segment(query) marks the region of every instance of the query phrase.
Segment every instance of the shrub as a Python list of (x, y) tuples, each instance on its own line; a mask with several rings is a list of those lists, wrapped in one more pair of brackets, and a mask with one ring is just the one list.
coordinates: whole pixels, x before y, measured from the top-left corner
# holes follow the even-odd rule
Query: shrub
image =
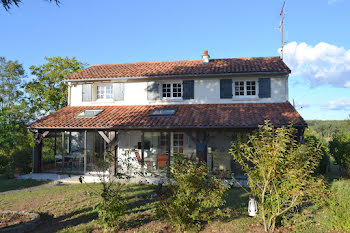
[(333, 182), (331, 189), (329, 193), (328, 205), (326, 211), (328, 221), (327, 222), (330, 227), (343, 231), (350, 232), (350, 180), (339, 181)]
[(315, 172), (321, 174), (325, 174), (327, 171), (330, 163), (329, 152), (328, 143), (317, 135), (316, 132), (309, 128), (305, 130), (304, 139), (305, 137), (305, 142), (313, 147), (315, 147), (319, 146), (321, 154), (321, 158), (319, 162), (319, 166), (317, 168)]
[(201, 163), (199, 164), (195, 161), (188, 159), (181, 155), (175, 157), (173, 166), (171, 168), (171, 178), (174, 180), (168, 185), (168, 190), (170, 190), (170, 197), (161, 201), (158, 207), (158, 212), (165, 214), (170, 221), (177, 225), (179, 230), (195, 228), (199, 229), (202, 221), (209, 221), (214, 218), (219, 216), (224, 213), (218, 208), (226, 203), (222, 198), (229, 185), (225, 185), (222, 181), (212, 176), (208, 176), (208, 169), (206, 163)]
[(266, 120), (265, 125), (259, 126), (258, 132), (249, 136), (246, 143), (237, 142), (232, 144), (231, 152), (234, 158), (242, 167), (248, 177), (248, 181), (252, 194), (258, 202), (258, 206), (265, 230), (273, 232), (277, 222), (287, 215), (292, 216), (300, 205), (310, 202), (314, 203), (319, 200), (324, 192), (324, 185), (323, 181), (312, 176), (312, 174), (317, 167), (321, 154), (319, 146), (315, 147), (308, 144), (302, 145), (295, 140), (296, 136), (296, 130), (291, 126), (287, 127), (275, 128)]
[[(97, 189), (90, 186), (91, 192), (88, 193), (91, 195), (96, 195), (100, 197), (100, 200), (94, 208), (98, 214), (98, 221), (103, 224), (106, 230), (110, 230), (115, 231), (120, 227), (121, 219), (125, 212), (127, 203), (124, 194), (124, 188), (125, 184), (120, 183), (115, 176), (110, 175), (106, 172), (110, 168), (112, 163), (114, 163), (114, 156), (110, 152), (106, 152), (103, 156), (97, 154), (93, 154), (97, 172), (102, 189)], [(79, 182), (84, 183), (84, 177), (82, 175)], [(118, 174), (118, 178), (123, 178), (123, 174)]]
[(342, 133), (338, 133), (334, 135), (333, 136), (333, 137), (329, 144), (330, 153), (332, 154), (337, 163), (341, 166), (347, 171), (347, 175), (350, 175), (350, 133), (346, 134)]

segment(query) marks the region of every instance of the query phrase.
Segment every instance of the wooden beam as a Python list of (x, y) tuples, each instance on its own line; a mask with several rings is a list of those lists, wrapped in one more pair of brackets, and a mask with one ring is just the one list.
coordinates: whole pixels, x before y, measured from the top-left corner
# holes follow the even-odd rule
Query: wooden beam
[(86, 173), (87, 165), (87, 131), (85, 131), (84, 134), (84, 174)]
[(107, 135), (102, 131), (98, 131), (98, 132), (100, 135), (104, 140), (107, 144), (110, 144), (111, 141)]

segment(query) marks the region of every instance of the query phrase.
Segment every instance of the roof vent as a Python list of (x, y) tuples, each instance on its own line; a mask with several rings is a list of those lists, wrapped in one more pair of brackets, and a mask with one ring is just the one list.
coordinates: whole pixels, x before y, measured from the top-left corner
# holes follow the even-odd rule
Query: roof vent
[(208, 53), (208, 50), (204, 50), (202, 57), (203, 63), (209, 63), (209, 59), (210, 57)]

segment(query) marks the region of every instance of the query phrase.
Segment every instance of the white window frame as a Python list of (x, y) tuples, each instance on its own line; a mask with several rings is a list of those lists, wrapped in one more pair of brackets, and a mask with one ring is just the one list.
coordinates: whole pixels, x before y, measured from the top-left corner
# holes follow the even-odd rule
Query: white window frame
[[(258, 96), (258, 80), (254, 79), (250, 79), (248, 80), (233, 80), (233, 98), (257, 98)], [(238, 82), (243, 82), (244, 84), (244, 95), (236, 95), (236, 91), (235, 89), (236, 85), (235, 83)], [(255, 95), (247, 95), (247, 82), (251, 82), (254, 81), (255, 83)]]
[[(171, 100), (182, 100), (183, 98), (183, 83), (181, 82), (162, 82), (164, 83), (160, 83), (160, 91), (161, 99), (168, 100), (166, 99)], [(174, 97), (173, 86), (175, 84), (180, 84), (181, 86), (181, 97)], [(167, 85), (165, 84), (170, 84), (170, 97), (163, 97), (163, 85)]]
[[(113, 86), (111, 85), (97, 85), (96, 88), (96, 99), (97, 101), (102, 100), (113, 100)], [(103, 98), (99, 98), (99, 94), (98, 91), (99, 87), (102, 87), (103, 89)], [(110, 87), (111, 88), (111, 92), (109, 97), (107, 97), (107, 87)]]
[[(172, 136), (173, 137), (172, 144), (172, 150), (173, 154), (177, 153), (184, 154), (185, 146), (185, 134), (181, 132), (174, 132)], [(175, 139), (175, 135), (177, 134), (178, 135), (182, 135), (182, 145), (180, 145), (180, 141)], [(175, 152), (175, 150), (179, 150), (182, 146), (182, 153), (180, 152)], [(179, 142), (179, 145), (174, 145), (176, 140)]]

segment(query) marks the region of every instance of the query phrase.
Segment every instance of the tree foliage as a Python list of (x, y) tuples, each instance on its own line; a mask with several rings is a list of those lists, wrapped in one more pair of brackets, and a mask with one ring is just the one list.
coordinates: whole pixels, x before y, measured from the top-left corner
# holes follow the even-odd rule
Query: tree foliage
[(323, 181), (312, 176), (318, 165), (321, 154), (319, 146), (315, 147), (309, 144), (300, 144), (295, 140), (296, 130), (292, 126), (287, 127), (275, 128), (266, 120), (265, 125), (261, 126), (256, 134), (250, 135), (246, 143), (236, 142), (232, 144), (231, 152), (235, 160), (240, 164), (247, 175), (250, 189), (252, 194), (257, 201), (261, 217), (264, 225), (265, 231), (274, 231), (277, 220), (288, 214), (290, 215), (296, 208), (306, 202), (315, 202), (323, 192), (324, 186)]
[(329, 155), (329, 151), (328, 142), (321, 138), (319, 136), (313, 129), (309, 128), (307, 128), (304, 134), (305, 142), (313, 147), (315, 147), (319, 146), (321, 154), (321, 158), (319, 164), (319, 165), (316, 170), (317, 173), (321, 174), (325, 174), (328, 170), (328, 169), (330, 162)]
[(8, 61), (4, 58), (0, 56), (0, 146), (0, 173), (3, 173), (5, 169), (11, 164), (13, 164), (13, 160), (12, 155), (16, 152), (21, 150), (27, 151), (30, 146), (30, 138), (26, 129), (26, 124), (30, 118), (30, 114), (27, 113), (27, 105), (24, 99), (24, 94), (21, 90), (21, 86), (23, 82), (24, 74), (24, 70), (21, 63), (20, 65), (17, 61)]
[(334, 135), (333, 134), (333, 138), (329, 143), (330, 154), (331, 153), (337, 163), (338, 164), (343, 167), (347, 172), (349, 176), (350, 174), (350, 133), (338, 133)]
[[(3, 6), (6, 11), (8, 11), (12, 6), (16, 6), (19, 7), (19, 4), (22, 3), (22, 0), (1, 0)], [(55, 2), (58, 6), (61, 3), (60, 0), (45, 0), (51, 2)]]
[(75, 57), (71, 58), (65, 57), (66, 58), (56, 57), (44, 57), (47, 63), (42, 65), (36, 66), (31, 66), (30, 69), (32, 75), (37, 76), (33, 81), (29, 82), (25, 85), (25, 89), (30, 96), (29, 100), (32, 107), (32, 112), (39, 113), (43, 113), (45, 110), (45, 114), (49, 112), (57, 111), (63, 107), (67, 106), (67, 96), (68, 92), (67, 85), (63, 82), (63, 78), (68, 76), (85, 68), (87, 64), (77, 61)]

